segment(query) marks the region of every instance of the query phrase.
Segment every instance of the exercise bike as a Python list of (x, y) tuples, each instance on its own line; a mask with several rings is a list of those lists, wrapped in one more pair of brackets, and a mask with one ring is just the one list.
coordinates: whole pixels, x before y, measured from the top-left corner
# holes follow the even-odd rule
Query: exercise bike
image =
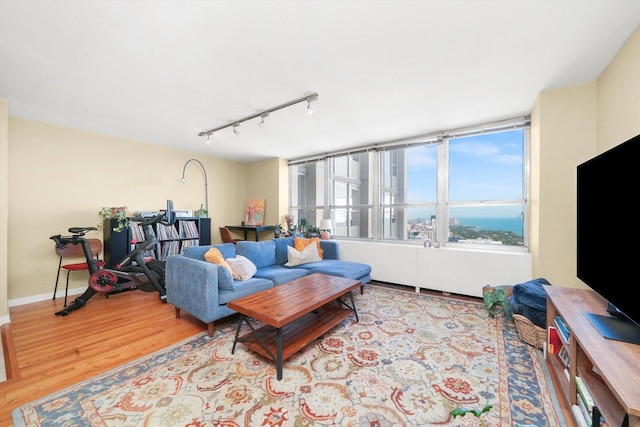
[(89, 240), (84, 236), (88, 231), (97, 230), (97, 227), (74, 227), (67, 229), (73, 235), (69, 236), (54, 235), (49, 238), (55, 241), (57, 247), (64, 247), (70, 244), (78, 244), (82, 246), (90, 274), (89, 285), (83, 294), (62, 310), (55, 313), (56, 315), (65, 316), (71, 312), (83, 307), (89, 299), (97, 293), (107, 293), (135, 289), (158, 292), (161, 302), (166, 303), (165, 272), (165, 262), (150, 258), (146, 255), (155, 248), (158, 240), (152, 232), (152, 226), (156, 224), (171, 225), (175, 224), (175, 216), (172, 201), (167, 201), (167, 209), (166, 214), (160, 213), (148, 219), (140, 218), (131, 218), (130, 221), (137, 222), (143, 230), (145, 241), (137, 242), (134, 249), (112, 269), (100, 267), (98, 260), (92, 255)]

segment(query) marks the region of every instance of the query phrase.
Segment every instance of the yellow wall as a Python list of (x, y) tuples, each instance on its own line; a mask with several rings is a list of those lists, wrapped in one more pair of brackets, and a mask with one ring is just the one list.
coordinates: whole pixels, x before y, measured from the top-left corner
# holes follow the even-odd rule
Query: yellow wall
[[(283, 217), (288, 211), (288, 160), (279, 158), (272, 158), (266, 160), (252, 163), (249, 165), (247, 173), (247, 194), (248, 198), (265, 199), (265, 212), (264, 225), (274, 225), (284, 223)], [(273, 232), (262, 232), (262, 239), (273, 237)]]
[(597, 151), (600, 153), (639, 134), (640, 134), (640, 26), (630, 37), (598, 79), (597, 102)]
[(596, 102), (596, 83), (592, 82), (560, 89), (541, 92), (536, 102), (535, 119), (537, 130), (532, 147), (536, 147), (537, 162), (531, 165), (536, 169), (536, 180), (532, 194), (538, 222), (533, 224), (532, 243), (531, 247), (534, 277), (544, 277), (556, 286), (585, 287), (576, 277), (576, 166), (595, 154)]
[(535, 277), (546, 277), (553, 285), (573, 287), (586, 287), (576, 276), (576, 166), (594, 156), (640, 133), (640, 32), (637, 28), (596, 81), (574, 86), (541, 92), (532, 111), (532, 147), (533, 153), (532, 176), (535, 180), (532, 184), (532, 241), (533, 271)]
[[(207, 170), (210, 215), (212, 219), (213, 241), (220, 241), (217, 225), (238, 221), (247, 198), (247, 171), (249, 167), (245, 164), (154, 145), (16, 118), (9, 117), (8, 181), (9, 186), (8, 221), (8, 300), (53, 292), (57, 261), (50, 235), (65, 234), (70, 226), (93, 226), (99, 223), (98, 210), (103, 206), (127, 206), (130, 212), (165, 209), (167, 199), (173, 200), (175, 209), (198, 209), (204, 201), (204, 177), (199, 167), (192, 161), (184, 171), (189, 181), (186, 185), (176, 180), (181, 177), (184, 164), (189, 158), (196, 158), (202, 162)], [(73, 273), (70, 288), (86, 286), (86, 276)], [(97, 231), (88, 236), (102, 238), (102, 231)]]
[(279, 186), (280, 184), (278, 171), (279, 159), (274, 158), (258, 162), (252, 163), (248, 171), (248, 175), (247, 180), (249, 184), (247, 194), (249, 198), (260, 199), (266, 199), (264, 225), (274, 225), (278, 223), (280, 214), (278, 201), (279, 195)]
[(7, 219), (8, 211), (8, 104), (6, 100), (0, 99), (0, 324), (6, 323), (2, 320), (8, 316), (8, 298), (7, 294), (8, 272), (7, 258), (8, 246), (8, 223)]

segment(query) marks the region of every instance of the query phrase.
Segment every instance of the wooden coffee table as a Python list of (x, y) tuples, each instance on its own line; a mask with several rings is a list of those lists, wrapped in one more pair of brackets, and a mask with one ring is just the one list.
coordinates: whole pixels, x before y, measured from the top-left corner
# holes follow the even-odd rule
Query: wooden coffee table
[[(352, 313), (358, 322), (358, 315), (351, 291), (361, 286), (360, 281), (325, 274), (315, 273), (281, 285), (229, 302), (228, 307), (238, 312), (242, 315), (237, 328), (232, 350), (234, 355), (237, 342), (242, 342), (250, 349), (274, 361), (277, 367), (277, 379), (282, 380), (283, 361), (332, 328)], [(248, 318), (253, 318), (266, 324), (258, 329), (253, 327)], [(243, 323), (247, 324), (251, 331), (240, 338), (240, 331)], [(344, 302), (341, 297), (349, 293), (350, 305)]]

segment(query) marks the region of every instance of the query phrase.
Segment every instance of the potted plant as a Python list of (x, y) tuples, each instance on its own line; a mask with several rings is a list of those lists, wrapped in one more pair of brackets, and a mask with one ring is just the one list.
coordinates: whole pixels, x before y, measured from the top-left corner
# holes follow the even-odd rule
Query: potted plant
[(204, 209), (202, 203), (200, 209), (195, 211), (194, 214), (195, 217), (200, 218), (208, 218), (209, 215), (208, 210)]
[(97, 225), (97, 229), (102, 229), (104, 222), (109, 219), (117, 219), (117, 226), (113, 228), (113, 232), (121, 232), (129, 226), (128, 212), (126, 207), (102, 207), (98, 213), (103, 221)]
[(315, 237), (320, 237), (320, 231), (318, 227), (310, 225), (307, 230), (306, 237), (312, 238)]
[(308, 229), (310, 225), (307, 219), (305, 218), (301, 218), (299, 221), (298, 228), (298, 232), (302, 234), (304, 237), (308, 231)]

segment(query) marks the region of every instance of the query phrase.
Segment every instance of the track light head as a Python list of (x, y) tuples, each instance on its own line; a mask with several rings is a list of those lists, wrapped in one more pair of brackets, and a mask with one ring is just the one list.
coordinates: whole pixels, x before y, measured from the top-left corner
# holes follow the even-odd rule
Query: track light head
[(237, 136), (238, 136), (240, 132), (239, 131), (237, 128), (239, 127), (239, 123), (237, 121), (233, 126), (233, 133)]
[(318, 95), (316, 94), (314, 94), (307, 97), (307, 110), (308, 114), (313, 114), (313, 110), (311, 104), (311, 102), (317, 101), (318, 97)]
[(264, 119), (268, 117), (269, 116), (269, 112), (265, 112), (260, 115), (261, 119), (262, 120), (258, 123), (260, 127), (263, 127), (265, 122)]

